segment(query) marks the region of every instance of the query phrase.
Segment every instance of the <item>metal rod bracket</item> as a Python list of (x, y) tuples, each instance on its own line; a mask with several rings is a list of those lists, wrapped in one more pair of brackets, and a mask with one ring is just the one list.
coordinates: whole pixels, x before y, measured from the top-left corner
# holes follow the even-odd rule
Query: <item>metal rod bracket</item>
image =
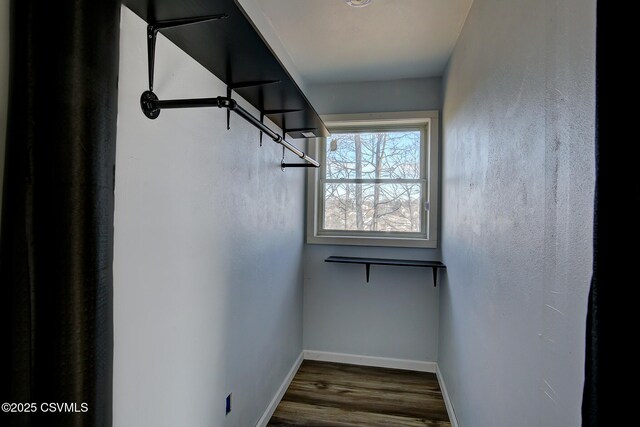
[(285, 139), (285, 129), (282, 130), (282, 135), (279, 135), (243, 108), (234, 100), (228, 97), (185, 99), (159, 100), (157, 96), (151, 91), (144, 91), (140, 99), (141, 108), (146, 116), (151, 119), (157, 118), (162, 109), (173, 109), (209, 107), (226, 108), (228, 112), (233, 111), (245, 120), (262, 132), (266, 134), (275, 142), (283, 146), (283, 155), (281, 167), (301, 167), (302, 164), (288, 164), (284, 162), (284, 150), (286, 149), (292, 152), (312, 166), (319, 167), (319, 163), (305, 153), (294, 146)]
[[(229, 109), (227, 109), (226, 116), (226, 126), (227, 130), (230, 130), (230, 114), (231, 110)], [(227, 98), (230, 100), (232, 99), (232, 93), (233, 89), (231, 86), (227, 86), (226, 93)]]
[(146, 91), (141, 94), (140, 103), (142, 110), (146, 117), (150, 119), (156, 119), (159, 115), (161, 110), (157, 106), (158, 97), (151, 91)]
[(283, 160), (281, 163), (281, 168), (283, 171), (287, 168), (300, 168), (315, 167), (319, 167), (315, 165), (310, 163), (287, 163)]
[[(263, 139), (263, 134), (262, 130), (260, 130), (259, 139), (259, 146), (262, 147)], [(260, 121), (264, 126), (264, 117), (265, 115), (264, 111), (261, 111), (260, 114)]]
[(147, 39), (148, 61), (148, 72), (149, 88), (149, 92), (153, 91), (154, 76), (155, 56), (155, 51), (157, 35), (158, 29), (152, 25), (147, 25)]

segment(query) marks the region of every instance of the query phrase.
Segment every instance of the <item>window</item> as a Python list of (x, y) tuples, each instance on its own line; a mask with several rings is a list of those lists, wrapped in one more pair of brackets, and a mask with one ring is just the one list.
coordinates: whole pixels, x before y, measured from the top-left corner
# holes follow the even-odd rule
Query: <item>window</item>
[(437, 112), (400, 113), (325, 116), (324, 119), (332, 134), (327, 138), (319, 138), (315, 153), (322, 163), (320, 169), (310, 169), (308, 177), (307, 243), (383, 246), (437, 247), (437, 139), (438, 117)]

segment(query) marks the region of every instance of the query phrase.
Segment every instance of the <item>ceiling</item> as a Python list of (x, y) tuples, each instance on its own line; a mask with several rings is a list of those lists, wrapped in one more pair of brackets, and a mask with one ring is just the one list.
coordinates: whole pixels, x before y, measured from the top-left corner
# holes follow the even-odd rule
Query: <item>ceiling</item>
[[(473, 0), (373, 0), (371, 5), (361, 8), (349, 7), (344, 0), (242, 0), (243, 5), (252, 1), (257, 6), (248, 10), (252, 19), (264, 23), (258, 26), (268, 40), (275, 36), (289, 57), (284, 62), (292, 65), (306, 84), (387, 80), (441, 76), (460, 32)], [(261, 17), (251, 16), (261, 12)]]

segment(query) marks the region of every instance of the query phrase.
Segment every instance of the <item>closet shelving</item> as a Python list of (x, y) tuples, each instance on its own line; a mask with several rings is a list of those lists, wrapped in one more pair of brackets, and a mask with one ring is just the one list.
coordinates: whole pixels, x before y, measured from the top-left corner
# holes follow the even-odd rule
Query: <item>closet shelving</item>
[(350, 264), (363, 264), (366, 268), (366, 282), (369, 283), (370, 273), (370, 265), (397, 266), (427, 268), (431, 268), (433, 276), (433, 285), (436, 286), (437, 282), (438, 269), (446, 269), (446, 266), (442, 262), (438, 261), (411, 260), (409, 259), (389, 259), (356, 257), (330, 256), (324, 260), (325, 262)]
[[(147, 40), (148, 45), (149, 87), (141, 96), (141, 106), (146, 116), (152, 119), (158, 118), (162, 109), (214, 107), (227, 109), (227, 128), (232, 124), (231, 111), (260, 130), (260, 144), (264, 134), (301, 158), (306, 163), (286, 163), (283, 158), (281, 167), (319, 167), (318, 162), (286, 140), (287, 136), (291, 138), (311, 138), (329, 136), (328, 130), (301, 90), (269, 47), (237, 1), (232, 0), (124, 0), (124, 4), (148, 23)], [(187, 99), (162, 99), (160, 88), (154, 88), (154, 72), (156, 55), (155, 42), (158, 31), (211, 72), (227, 85), (226, 95), (213, 98)], [(236, 102), (234, 95), (242, 97), (261, 113), (256, 118)], [(264, 123), (264, 116), (268, 118), (282, 130), (279, 135)]]

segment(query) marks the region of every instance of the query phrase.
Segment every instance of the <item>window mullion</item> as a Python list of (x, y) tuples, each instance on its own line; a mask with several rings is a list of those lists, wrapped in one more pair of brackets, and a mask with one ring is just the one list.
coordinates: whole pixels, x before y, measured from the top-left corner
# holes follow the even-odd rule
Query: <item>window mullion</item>
[(354, 179), (321, 179), (321, 181), (325, 183), (352, 184), (412, 184), (410, 183), (417, 184), (423, 183), (427, 179)]

